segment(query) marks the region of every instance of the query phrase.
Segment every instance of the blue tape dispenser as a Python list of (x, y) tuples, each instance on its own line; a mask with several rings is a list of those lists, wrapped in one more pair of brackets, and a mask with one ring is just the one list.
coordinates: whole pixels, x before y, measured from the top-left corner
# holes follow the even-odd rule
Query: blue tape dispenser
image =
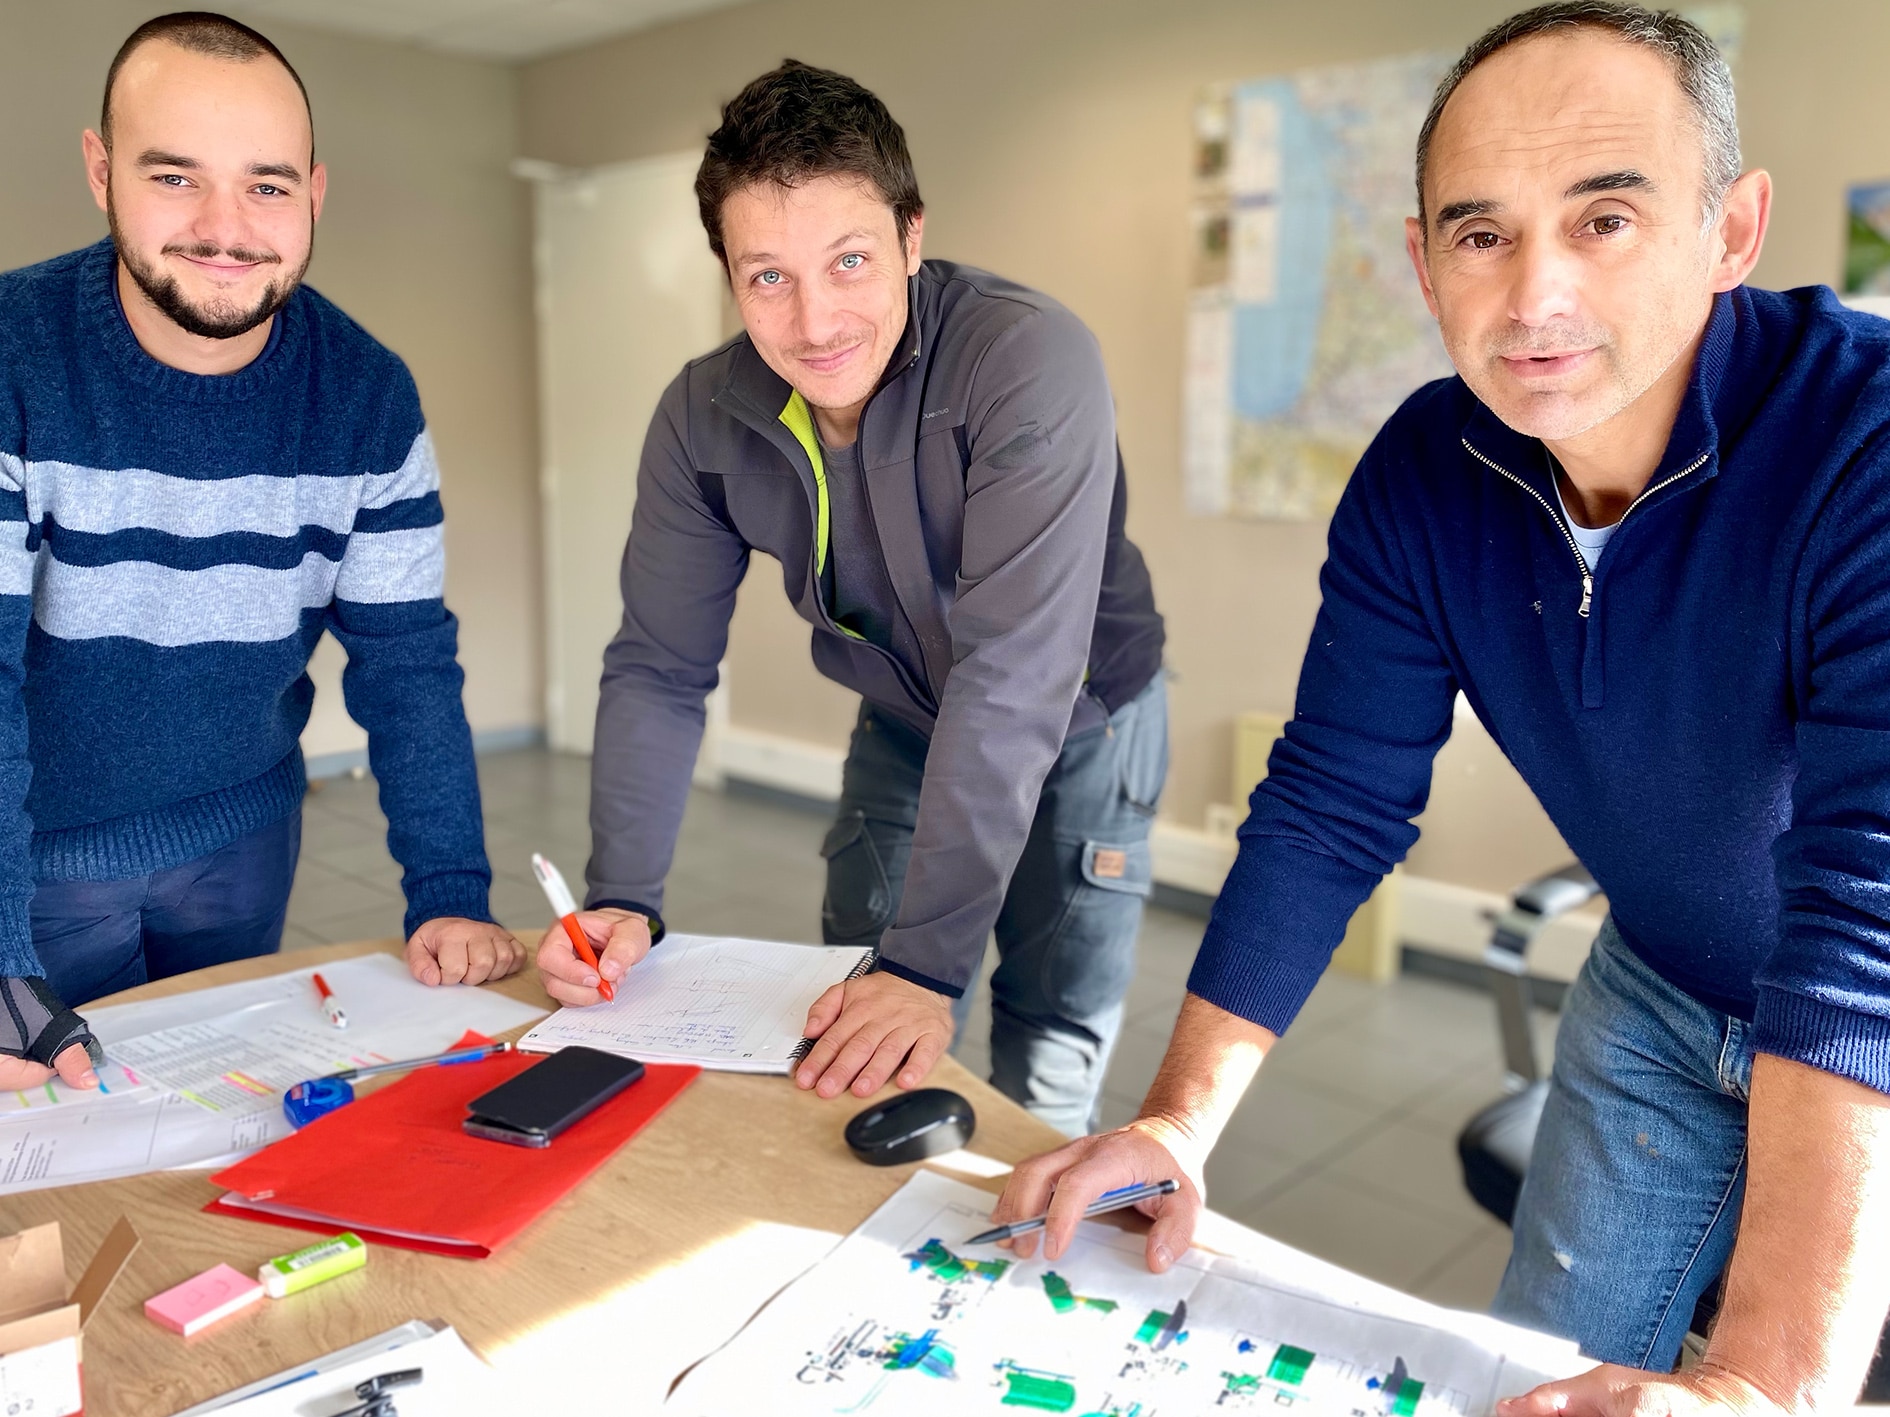
[(298, 1129), (354, 1100), (355, 1094), (350, 1081), (339, 1077), (325, 1077), (297, 1083), (284, 1093), (283, 1104), (284, 1113), (293, 1128)]
[(459, 1049), (425, 1058), (397, 1061), (346, 1069), (331, 1075), (297, 1083), (286, 1091), (283, 1098), (283, 1112), (293, 1128), (299, 1129), (355, 1100), (352, 1080), (389, 1072), (409, 1070), (427, 1066), (466, 1063), (512, 1051), (513, 1045), (508, 1042)]

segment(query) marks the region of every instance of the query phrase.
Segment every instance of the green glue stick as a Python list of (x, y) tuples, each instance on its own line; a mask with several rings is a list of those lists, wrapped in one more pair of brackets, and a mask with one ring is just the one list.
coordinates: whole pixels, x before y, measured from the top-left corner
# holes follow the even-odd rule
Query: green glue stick
[(280, 1299), (366, 1265), (367, 1247), (361, 1239), (352, 1233), (342, 1233), (330, 1239), (270, 1260), (259, 1268), (258, 1277), (270, 1299)]

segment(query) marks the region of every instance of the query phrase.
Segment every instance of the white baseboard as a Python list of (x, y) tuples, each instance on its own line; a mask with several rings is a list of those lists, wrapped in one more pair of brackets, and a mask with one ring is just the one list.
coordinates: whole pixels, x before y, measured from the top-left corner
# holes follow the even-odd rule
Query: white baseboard
[[(544, 727), (535, 724), (475, 731), (472, 736), (475, 755), (511, 751), (544, 746), (546, 736)], [(305, 774), (310, 780), (315, 781), (349, 775), (357, 770), (366, 771), (368, 767), (367, 747), (363, 746), (355, 749), (305, 755)]]
[[(714, 739), (715, 771), (722, 776), (823, 801), (838, 801), (845, 751), (729, 724), (722, 726)], [(705, 741), (702, 758), (711, 755), (711, 743)]]
[[(729, 724), (704, 743), (703, 757), (716, 759), (706, 772), (819, 800), (838, 800), (844, 751)], [(1454, 957), (1480, 961), (1489, 939), (1492, 920), (1508, 903), (1503, 895), (1406, 873), (1400, 884), (1398, 936), (1403, 943)], [(1237, 853), (1233, 836), (1157, 820), (1150, 839), (1154, 878), (1161, 885), (1210, 897), (1218, 894)], [(1585, 958), (1602, 916), (1590, 908), (1553, 920), (1539, 935), (1530, 952), (1530, 971), (1547, 979), (1572, 980)], [(698, 781), (706, 770), (699, 763)]]
[(1210, 897), (1218, 894), (1236, 856), (1236, 844), (1232, 836), (1195, 829), (1158, 819), (1151, 830), (1150, 844), (1154, 878), (1158, 884)]

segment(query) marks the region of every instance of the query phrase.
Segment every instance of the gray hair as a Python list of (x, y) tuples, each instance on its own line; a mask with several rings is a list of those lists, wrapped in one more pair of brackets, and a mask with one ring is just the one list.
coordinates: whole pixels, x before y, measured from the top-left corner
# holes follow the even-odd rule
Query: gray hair
[(1440, 82), (1420, 131), (1416, 152), (1416, 176), (1419, 218), (1428, 234), (1424, 189), (1431, 143), (1446, 104), (1466, 77), (1485, 60), (1508, 46), (1542, 34), (1584, 28), (1599, 29), (1656, 52), (1668, 60), (1700, 131), (1704, 158), (1704, 224), (1710, 226), (1719, 215), (1726, 192), (1743, 171), (1733, 82), (1728, 65), (1711, 37), (1676, 11), (1651, 9), (1615, 0), (1555, 0), (1504, 19), (1473, 42)]

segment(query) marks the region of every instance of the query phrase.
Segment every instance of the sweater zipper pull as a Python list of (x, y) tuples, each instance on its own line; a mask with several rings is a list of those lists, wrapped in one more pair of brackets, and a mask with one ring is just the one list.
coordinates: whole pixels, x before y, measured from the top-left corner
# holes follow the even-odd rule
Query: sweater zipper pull
[(1590, 616), (1593, 594), (1593, 578), (1590, 572), (1584, 570), (1582, 574), (1582, 594), (1578, 610), (1578, 616), (1585, 619)]

